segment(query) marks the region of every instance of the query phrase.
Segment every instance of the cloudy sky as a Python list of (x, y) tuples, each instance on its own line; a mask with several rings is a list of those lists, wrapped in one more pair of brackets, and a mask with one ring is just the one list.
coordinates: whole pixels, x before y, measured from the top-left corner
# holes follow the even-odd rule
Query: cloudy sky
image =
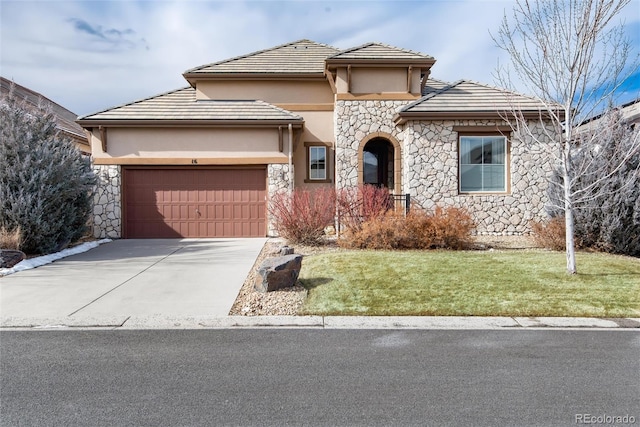
[[(432, 73), (433, 77), (448, 81), (464, 78), (494, 85), (493, 73), (498, 63), (509, 61), (493, 43), (490, 32), (496, 33), (504, 12), (511, 10), (513, 0), (315, 1), (255, 1), (183, 0), (135, 1), (131, 0), (19, 1), (0, 0), (0, 74), (49, 98), (76, 113), (82, 115), (186, 86), (182, 73), (190, 68), (301, 39), (309, 39), (343, 49), (374, 41), (414, 50), (431, 55), (437, 60)], [(640, 51), (640, 0), (633, 0), (622, 15), (636, 52)], [(636, 75), (622, 100), (630, 100), (640, 95), (640, 75)]]

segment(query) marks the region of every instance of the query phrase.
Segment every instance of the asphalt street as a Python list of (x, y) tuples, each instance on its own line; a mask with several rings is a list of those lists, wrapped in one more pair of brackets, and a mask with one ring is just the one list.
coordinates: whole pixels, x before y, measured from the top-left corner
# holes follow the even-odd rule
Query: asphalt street
[(600, 417), (631, 417), (640, 425), (640, 333), (636, 330), (347, 330), (225, 329), (217, 330), (146, 330), (6, 331), (0, 332), (1, 426), (346, 426), (576, 426), (578, 418), (596, 420)]

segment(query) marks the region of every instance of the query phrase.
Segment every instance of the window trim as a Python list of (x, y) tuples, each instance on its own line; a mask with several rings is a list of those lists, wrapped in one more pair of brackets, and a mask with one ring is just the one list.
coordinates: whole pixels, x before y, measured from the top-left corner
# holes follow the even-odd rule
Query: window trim
[[(477, 127), (470, 127), (466, 129), (459, 127), (454, 128), (458, 134), (457, 142), (458, 190), (458, 194), (463, 195), (502, 195), (511, 193), (511, 133), (505, 129), (500, 127), (483, 130)], [(461, 144), (462, 137), (503, 137), (505, 146), (504, 171), (505, 177), (504, 190), (500, 190), (492, 191), (488, 190), (470, 191), (462, 191), (462, 180), (461, 163), (462, 159)]]
[[(306, 165), (306, 176), (304, 182), (307, 183), (331, 183), (332, 181), (329, 175), (329, 145), (321, 142), (305, 142), (304, 144), (306, 153), (306, 157), (305, 161)], [(322, 179), (318, 178), (311, 178), (311, 148), (324, 148), (325, 152), (325, 178)]]

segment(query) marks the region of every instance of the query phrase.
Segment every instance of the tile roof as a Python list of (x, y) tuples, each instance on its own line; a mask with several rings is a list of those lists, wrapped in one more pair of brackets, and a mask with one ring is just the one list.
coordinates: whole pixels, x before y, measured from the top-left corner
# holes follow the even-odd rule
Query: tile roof
[(287, 121), (303, 121), (302, 117), (260, 100), (196, 100), (196, 91), (192, 87), (187, 87), (96, 113), (84, 116), (79, 118), (79, 123), (95, 121), (156, 121), (169, 120), (173, 122), (188, 121)]
[(340, 51), (336, 48), (308, 40), (300, 40), (294, 42), (259, 51), (214, 63), (193, 68), (184, 73), (185, 77), (189, 76), (211, 74), (243, 73), (256, 74), (323, 74), (325, 66), (325, 58)]
[(409, 113), (489, 113), (499, 111), (507, 111), (515, 107), (522, 111), (538, 111), (545, 108), (545, 104), (534, 98), (471, 81), (461, 80), (431, 92), (402, 108), (398, 114)]
[(45, 107), (49, 107), (55, 118), (56, 124), (58, 129), (69, 134), (86, 141), (86, 136), (82, 127), (75, 123), (77, 115), (58, 104), (52, 101), (39, 93), (18, 84), (4, 77), (0, 77), (0, 92), (3, 94), (8, 94), (13, 84), (13, 92), (15, 97), (23, 100), (32, 106), (37, 107), (41, 105)]
[(429, 60), (434, 61), (434, 57), (406, 49), (399, 48), (380, 43), (372, 42), (363, 45), (341, 51), (327, 58), (329, 60), (411, 60)]
[(436, 92), (450, 85), (450, 83), (441, 80), (429, 78), (426, 82), (422, 91), (422, 96), (425, 96), (431, 93)]

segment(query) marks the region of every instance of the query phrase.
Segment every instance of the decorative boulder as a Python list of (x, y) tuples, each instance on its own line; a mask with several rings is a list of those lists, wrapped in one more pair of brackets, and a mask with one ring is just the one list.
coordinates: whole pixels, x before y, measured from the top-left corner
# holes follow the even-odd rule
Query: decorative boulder
[(296, 284), (302, 264), (302, 255), (296, 254), (270, 258), (263, 261), (258, 270), (258, 274), (254, 286), (257, 291), (262, 292), (269, 292), (288, 287), (292, 287)]
[(23, 252), (16, 250), (12, 250), (0, 249), (0, 268), (11, 268), (26, 258), (26, 256)]

